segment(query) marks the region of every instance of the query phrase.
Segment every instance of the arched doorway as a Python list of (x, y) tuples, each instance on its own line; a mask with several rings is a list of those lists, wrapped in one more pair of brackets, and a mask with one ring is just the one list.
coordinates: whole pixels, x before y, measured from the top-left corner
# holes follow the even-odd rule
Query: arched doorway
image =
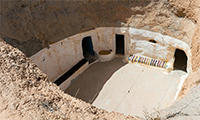
[(175, 56), (174, 54), (175, 59), (174, 66), (174, 70), (182, 70), (187, 72), (187, 57), (184, 51), (179, 49), (176, 49), (175, 52)]
[(93, 47), (92, 40), (90, 36), (86, 37), (85, 36), (82, 40), (82, 45), (83, 55), (85, 59), (89, 61), (89, 63), (90, 63), (96, 60), (95, 57), (95, 53), (93, 49)]

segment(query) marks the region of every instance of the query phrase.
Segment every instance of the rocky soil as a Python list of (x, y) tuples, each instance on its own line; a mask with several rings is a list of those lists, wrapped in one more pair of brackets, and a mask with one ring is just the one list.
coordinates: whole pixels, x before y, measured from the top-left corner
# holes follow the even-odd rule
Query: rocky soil
[(122, 114), (115, 112), (110, 113), (106, 111), (95, 107), (78, 99), (74, 98), (60, 90), (58, 86), (48, 80), (47, 76), (39, 70), (37, 66), (25, 56), (22, 52), (15, 48), (1, 41), (0, 42), (0, 119), (3, 120), (45, 120), (53, 120), (57, 119), (66, 120), (94, 120), (98, 119), (103, 120), (111, 120), (115, 119), (124, 120), (133, 120), (140, 119), (137, 117), (125, 116)]

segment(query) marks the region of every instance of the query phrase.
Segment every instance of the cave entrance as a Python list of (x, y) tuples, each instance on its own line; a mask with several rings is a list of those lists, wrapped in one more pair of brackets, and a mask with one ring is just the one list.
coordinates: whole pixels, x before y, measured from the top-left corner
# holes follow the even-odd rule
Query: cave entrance
[(175, 56), (174, 69), (177, 70), (182, 70), (187, 72), (186, 68), (187, 70), (187, 57), (184, 51), (179, 49), (176, 49), (175, 52), (174, 58)]
[(124, 55), (124, 35), (115, 34), (117, 35), (115, 35), (116, 39), (116, 54), (119, 54)]
[(93, 49), (93, 47), (92, 40), (90, 36), (83, 38), (82, 41), (82, 45), (83, 55), (85, 59), (89, 61), (90, 64), (92, 62), (96, 60), (95, 59), (94, 53), (95, 53)]

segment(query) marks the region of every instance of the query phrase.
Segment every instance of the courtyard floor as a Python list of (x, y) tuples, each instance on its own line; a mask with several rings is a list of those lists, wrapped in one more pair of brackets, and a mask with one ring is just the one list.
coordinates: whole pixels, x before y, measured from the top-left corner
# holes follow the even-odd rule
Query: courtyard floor
[(102, 63), (100, 62), (95, 63), (88, 68), (85, 72), (78, 77), (74, 82), (65, 92), (71, 95), (81, 99), (92, 104), (98, 108), (104, 109), (108, 111), (115, 111), (120, 112), (126, 115), (130, 115), (134, 116), (135, 115), (143, 117), (144, 111), (146, 110), (150, 112), (154, 109), (158, 109), (160, 110), (169, 106), (172, 104), (174, 100), (177, 93), (179, 84), (180, 84), (181, 78), (187, 74), (180, 70), (176, 70), (169, 73), (164, 69), (137, 63), (131, 63), (125, 64), (122, 60), (122, 58), (116, 58), (111, 61)]

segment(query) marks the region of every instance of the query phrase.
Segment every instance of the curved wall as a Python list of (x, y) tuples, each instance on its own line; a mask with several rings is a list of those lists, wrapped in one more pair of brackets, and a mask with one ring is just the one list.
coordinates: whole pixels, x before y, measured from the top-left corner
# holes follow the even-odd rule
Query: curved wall
[[(174, 58), (175, 51), (177, 48), (183, 50), (186, 54), (188, 59), (187, 64), (187, 70), (189, 73), (192, 72), (191, 63), (191, 56), (192, 58), (191, 51), (189, 45), (182, 41), (165, 35), (159, 34), (161, 33), (152, 32), (145, 30), (141, 30), (133, 28), (130, 28), (129, 30), (130, 40), (129, 53), (133, 54), (137, 54), (150, 57), (151, 58), (158, 59), (169, 62), (169, 63), (172, 69), (173, 68)], [(153, 39), (158, 43), (154, 43), (148, 41)]]
[[(30, 57), (34, 62), (42, 71), (48, 75), (49, 79), (53, 82), (81, 60), (83, 59), (82, 48), (81, 44), (84, 37), (91, 36), (93, 44), (93, 50), (97, 53), (102, 50), (110, 50), (111, 48), (114, 53), (116, 49), (115, 44), (115, 34), (121, 34), (125, 36), (125, 55), (136, 54), (149, 57), (151, 58), (158, 59), (169, 62), (172, 68), (173, 66), (175, 49), (179, 48), (185, 52), (188, 58), (187, 64), (187, 70), (189, 73), (192, 72), (191, 65), (191, 52), (189, 46), (184, 42), (180, 40), (154, 32), (132, 28), (124, 27), (114, 27), (106, 28), (102, 27), (97, 29), (82, 33), (77, 34), (73, 36), (69, 37), (51, 45), (49, 49), (46, 48), (40, 51), (36, 54)], [(158, 43), (152, 43), (148, 41), (153, 38)], [(115, 54), (112, 54), (109, 59), (110, 60), (115, 57)]]
[[(46, 73), (51, 81), (54, 81), (67, 71), (76, 64), (82, 59), (84, 58), (82, 52), (82, 40), (84, 37), (91, 36), (92, 40), (93, 46), (94, 51), (97, 53), (102, 50), (108, 50), (113, 49), (111, 50), (115, 51), (115, 46), (114, 42), (115, 38), (114, 39), (115, 34), (120, 34), (121, 32), (121, 28), (114, 28), (110, 27), (112, 28), (97, 28), (97, 29), (86, 32), (80, 33), (62, 40), (56, 43), (50, 45), (49, 49), (45, 48), (40, 51), (34, 55), (30, 57), (31, 61), (32, 59), (37, 66), (45, 73)], [(111, 59), (114, 58), (115, 54), (112, 54)]]

